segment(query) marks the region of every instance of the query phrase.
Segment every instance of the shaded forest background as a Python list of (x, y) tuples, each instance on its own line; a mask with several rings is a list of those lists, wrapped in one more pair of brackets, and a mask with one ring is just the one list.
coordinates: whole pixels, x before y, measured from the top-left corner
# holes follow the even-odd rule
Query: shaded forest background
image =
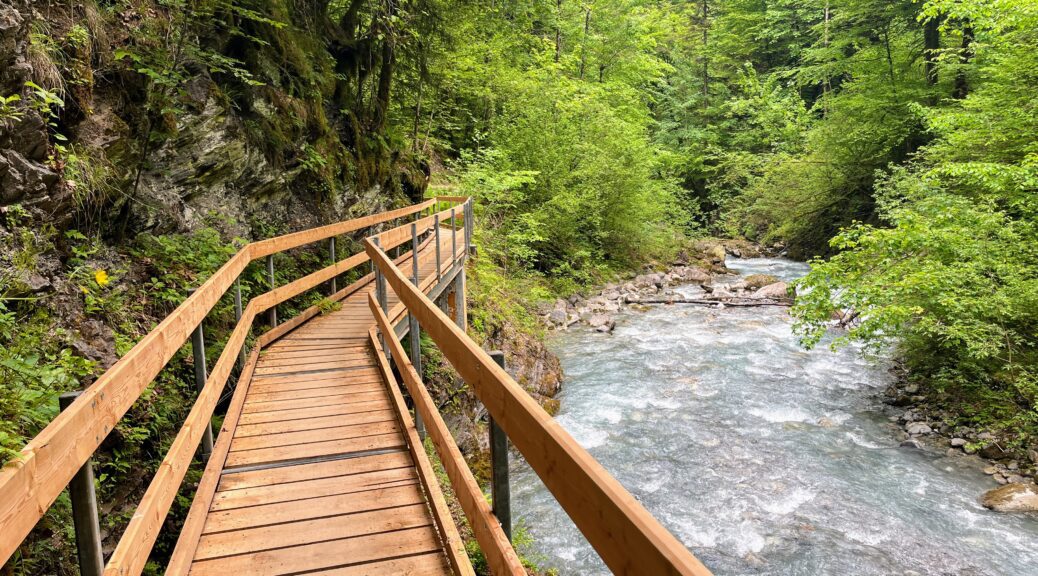
[[(1033, 447), (1038, 437), (1038, 139), (1038, 54), (1038, 4), (1032, 0), (702, 0), (691, 2), (631, 0), (348, 0), (93, 0), (68, 2), (0, 0), (0, 441), (0, 460), (10, 459), (56, 412), (56, 394), (89, 384), (233, 253), (238, 243), (413, 202), (433, 190), (451, 189), (477, 198), (481, 255), (473, 271), (473, 331), (481, 338), (538, 330), (533, 307), (538, 301), (586, 289), (647, 264), (668, 262), (694, 238), (705, 235), (749, 238), (799, 258), (819, 257), (794, 311), (805, 344), (817, 344), (838, 310), (855, 311), (836, 343), (857, 339), (878, 347), (894, 344), (911, 377), (936, 394), (955, 421), (995, 431), (1008, 448)], [(97, 460), (107, 542), (116, 538), (194, 396), (187, 348), (107, 440)], [(73, 570), (67, 502), (60, 500), (5, 572), (65, 574)], [(322, 266), (324, 255), (305, 250), (277, 262), (281, 282)], [(208, 323), (216, 342), (234, 319), (230, 301), (220, 303)], [(262, 269), (246, 271), (245, 296), (266, 289)], [(187, 489), (170, 522), (170, 535), (190, 502)], [(173, 536), (159, 542), (156, 566), (170, 553)]]

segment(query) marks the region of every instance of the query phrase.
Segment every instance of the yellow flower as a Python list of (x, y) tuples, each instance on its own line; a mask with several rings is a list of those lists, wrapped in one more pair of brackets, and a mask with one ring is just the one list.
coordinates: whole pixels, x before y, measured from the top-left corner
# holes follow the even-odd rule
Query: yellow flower
[(106, 286), (110, 282), (109, 276), (105, 270), (96, 270), (94, 277), (97, 284), (102, 287)]

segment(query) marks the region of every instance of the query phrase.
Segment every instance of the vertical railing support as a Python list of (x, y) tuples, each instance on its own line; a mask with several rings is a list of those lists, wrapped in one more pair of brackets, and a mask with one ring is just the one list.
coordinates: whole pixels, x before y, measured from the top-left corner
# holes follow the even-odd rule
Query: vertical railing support
[[(81, 576), (103, 576), (104, 565), (99, 524), (98, 508), (92, 463), (92, 459), (87, 459), (73, 477), (68, 486), (72, 509), (73, 524)], [(80, 395), (82, 391), (76, 391), (59, 395), (59, 409), (64, 412)]]
[[(199, 393), (204, 389), (207, 379), (207, 365), (205, 355), (204, 330), (203, 325), (201, 321), (192, 334), (192, 348), (196, 383), (196, 387)], [(203, 461), (207, 461), (213, 450), (213, 435), (211, 419), (210, 419), (203, 434), (201, 442), (201, 452)]]
[[(376, 299), (380, 307), (384, 312), (388, 312), (388, 300), (386, 292), (386, 282), (383, 274), (380, 268), (375, 265), (374, 259), (372, 259), (372, 264), (375, 277), (375, 281)], [(391, 361), (391, 353), (385, 341), (385, 337), (395, 337), (395, 335), (386, 335), (379, 331), (379, 339), (381, 347), (387, 359)], [(374, 237), (372, 240), (373, 245), (381, 250), (378, 237)]]
[[(329, 239), (329, 248), (331, 260), (331, 264), (335, 265), (337, 261), (336, 240), (334, 236)], [(337, 278), (333, 276), (330, 281), (331, 293), (333, 296), (337, 291)]]
[(465, 239), (465, 254), (470, 256), (472, 252), (473, 216), (473, 207), (471, 199), (465, 202), (463, 212)]
[[(411, 345), (411, 362), (419, 377), (422, 377), (422, 368), (420, 342), (420, 326), (417, 317), (412, 313), (408, 312), (409, 328), (409, 333)], [(418, 241), (417, 225), (413, 222), (411, 225), (412, 247), (412, 281), (415, 286), (419, 288), (419, 264)], [(420, 415), (415, 409), (415, 422), (417, 431), (421, 439), (425, 440), (425, 427)]]
[(439, 216), (434, 214), (434, 232), (435, 254), (436, 275), (437, 283), (439, 283), (441, 276), (441, 258), (440, 235), (440, 229)]
[[(492, 417), (488, 415), (489, 440), (491, 463), (491, 485), (492, 507), (493, 512), (501, 524), (502, 530), (511, 542), (512, 536), (512, 529), (508, 453), (508, 440), (506, 434), (496, 423)], [(491, 351), (490, 356), (500, 367), (505, 368), (504, 352), (499, 351)]]
[(451, 218), (452, 240), (452, 265), (451, 263), (452, 270), (457, 261), (457, 229), (456, 224), (455, 209), (452, 207), (450, 216)]
[[(240, 277), (235, 280), (234, 306), (235, 310), (235, 323), (240, 322), (243, 313), (241, 291)], [(244, 343), (239, 351), (238, 359), (239, 365), (239, 369), (244, 369), (246, 361), (246, 347)]]
[[(272, 254), (267, 256), (267, 266), (269, 285), (271, 290), (275, 290), (274, 261), (274, 256)], [(277, 308), (274, 304), (269, 311), (269, 318), (271, 327), (276, 327), (278, 323), (277, 314)]]

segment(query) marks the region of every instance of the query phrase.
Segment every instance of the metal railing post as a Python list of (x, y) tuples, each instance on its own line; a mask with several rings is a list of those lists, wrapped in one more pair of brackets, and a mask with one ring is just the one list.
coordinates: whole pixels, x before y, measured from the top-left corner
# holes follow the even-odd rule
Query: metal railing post
[[(336, 239), (334, 236), (329, 239), (329, 248), (331, 259), (331, 264), (335, 265), (337, 261), (336, 244)], [(331, 279), (331, 294), (334, 295), (337, 291), (337, 279), (334, 275)]]
[(434, 228), (435, 256), (436, 274), (437, 284), (441, 279), (441, 258), (440, 235), (440, 229), (439, 216), (434, 214)]
[[(104, 569), (103, 554), (101, 544), (98, 509), (94, 477), (92, 466), (92, 458), (89, 458), (78, 470), (68, 485), (80, 572), (81, 576), (102, 576)], [(67, 392), (59, 396), (59, 410), (64, 411), (81, 395), (81, 391)]]
[[(422, 378), (422, 366), (420, 344), (420, 326), (417, 317), (409, 311), (408, 313), (411, 348), (411, 362), (417, 374)], [(411, 223), (412, 247), (412, 281), (415, 286), (419, 288), (419, 261), (417, 223)], [(426, 435), (424, 423), (421, 418), (420, 414), (415, 409), (415, 420), (416, 428), (420, 438), (424, 440)]]
[[(204, 329), (201, 321), (192, 334), (192, 347), (196, 386), (199, 393), (204, 389), (207, 379), (207, 365), (205, 355)], [(203, 461), (207, 461), (213, 450), (213, 435), (211, 419), (210, 419), (203, 434), (201, 442), (201, 452)], [(190, 290), (193, 294), (194, 289)]]
[[(273, 254), (267, 256), (267, 266), (269, 285), (271, 290), (275, 289), (274, 262)], [(270, 327), (276, 327), (278, 323), (277, 314), (277, 308), (275, 304), (269, 311)]]
[[(492, 417), (488, 415), (489, 440), (491, 463), (491, 481), (492, 511), (499, 521), (503, 531), (511, 542), (512, 536), (512, 529), (508, 453), (508, 440), (506, 434), (496, 423)], [(505, 368), (504, 352), (499, 351), (492, 351), (489, 355), (500, 367)]]
[(456, 224), (455, 209), (452, 207), (451, 212), (452, 243), (452, 268), (456, 264), (457, 260), (457, 245), (456, 241), (457, 237), (457, 231)]
[[(235, 320), (236, 324), (241, 320), (243, 311), (242, 304), (240, 277), (235, 280), (234, 306), (235, 310)], [(246, 362), (246, 347), (244, 343), (239, 351), (239, 369), (243, 369)]]
[(465, 250), (466, 255), (471, 254), (472, 238), (472, 212), (473, 214), (471, 200), (467, 200), (464, 205), (463, 216), (464, 220), (465, 244), (466, 249)]
[[(371, 259), (375, 278), (376, 299), (381, 309), (386, 312), (388, 308), (388, 301), (386, 291), (386, 282), (383, 274), (380, 268), (375, 264), (375, 260)], [(385, 338), (390, 337), (395, 337), (395, 335), (388, 335), (384, 334), (379, 329), (379, 338), (380, 344), (386, 356), (387, 360), (392, 361), (391, 353), (386, 344)], [(375, 247), (381, 250), (379, 239), (375, 237), (371, 240)]]

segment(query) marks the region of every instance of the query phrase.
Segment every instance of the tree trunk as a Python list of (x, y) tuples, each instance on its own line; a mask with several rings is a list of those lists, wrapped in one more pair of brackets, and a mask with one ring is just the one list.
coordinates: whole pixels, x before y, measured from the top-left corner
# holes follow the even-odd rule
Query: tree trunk
[(559, 63), (561, 59), (561, 47), (562, 37), (561, 33), (562, 9), (562, 0), (556, 0), (557, 10), (555, 28), (555, 52), (554, 59), (555, 63)]
[(972, 56), (972, 46), (974, 39), (974, 32), (971, 25), (965, 24), (962, 29), (962, 40), (959, 55), (959, 61), (960, 65), (955, 76), (953, 92), (953, 97), (957, 99), (963, 99), (968, 95), (969, 89), (966, 69)]
[(582, 80), (584, 79), (586, 63), (586, 51), (587, 39), (589, 32), (591, 13), (590, 7), (586, 7), (585, 12), (584, 27), (581, 50), (581, 59), (579, 71), (579, 79)]
[(940, 46), (940, 20), (936, 17), (927, 19), (924, 23), (923, 35), (924, 37), (924, 72), (927, 85), (932, 86), (936, 85), (938, 81), (937, 59)]
[(702, 86), (703, 108), (706, 109), (709, 103), (709, 59), (707, 55), (709, 22), (708, 19), (708, 0), (702, 0), (702, 43), (703, 47), (702, 68)]

